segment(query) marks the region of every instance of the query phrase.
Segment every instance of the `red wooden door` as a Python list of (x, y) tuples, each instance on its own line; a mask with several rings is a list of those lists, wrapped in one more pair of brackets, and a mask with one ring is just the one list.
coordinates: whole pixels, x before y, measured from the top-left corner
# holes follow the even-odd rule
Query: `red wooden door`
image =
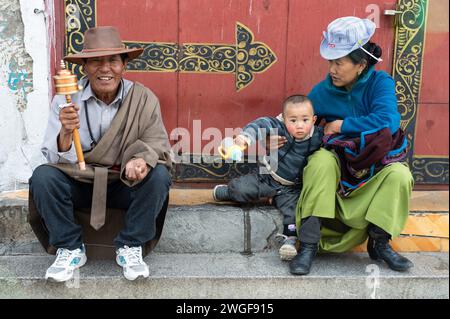
[[(98, 0), (96, 2), (96, 22), (97, 26), (110, 25), (116, 26), (119, 30), (123, 41), (141, 43), (144, 45), (148, 43), (178, 43), (178, 0), (148, 1)], [(144, 72), (128, 71), (124, 76), (131, 80), (140, 82), (149, 88), (157, 95), (160, 100), (161, 108), (165, 126), (169, 133), (177, 126), (177, 97), (178, 93), (177, 84), (177, 73), (161, 70), (161, 72)]]
[[(278, 114), (284, 97), (297, 93), (307, 94), (313, 86), (327, 75), (327, 62), (320, 57), (319, 47), (323, 31), (331, 21), (339, 17), (352, 15), (374, 19), (378, 28), (373, 40), (383, 47), (383, 62), (376, 67), (399, 77), (398, 68), (402, 62), (396, 61), (405, 51), (399, 43), (414, 32), (403, 34), (392, 16), (383, 15), (384, 9), (394, 9), (397, 3), (405, 13), (402, 17), (406, 24), (420, 19), (422, 13), (416, 10), (426, 7), (428, 0), (191, 0), (64, 0), (64, 14), (66, 21), (66, 51), (72, 52), (81, 50), (82, 34), (86, 28), (98, 25), (117, 25), (128, 46), (142, 46), (145, 50), (143, 56), (130, 64), (126, 77), (141, 82), (153, 90), (160, 99), (165, 124), (173, 145), (181, 138), (190, 141), (174, 151), (190, 154), (211, 154), (219, 142), (212, 134), (217, 133), (222, 137), (234, 129), (243, 127), (249, 121), (260, 116)], [(415, 140), (415, 132), (409, 134), (412, 144), (416, 143), (414, 153), (444, 158), (442, 177), (436, 178), (430, 170), (429, 178), (421, 178), (417, 167), (416, 181), (428, 183), (448, 183), (448, 123), (445, 119), (448, 112), (448, 9), (447, 0), (432, 0), (430, 7), (431, 16), (428, 20), (429, 30), (422, 75), (412, 74), (419, 86), (423, 80), (419, 111), (404, 103), (398, 103), (403, 115), (415, 120), (404, 119), (403, 124), (413, 123), (420, 134)], [(175, 172), (177, 180), (214, 180), (225, 179), (242, 173), (238, 165), (208, 165), (188, 163), (189, 168)], [(414, 99), (418, 97), (417, 84), (411, 91)], [(408, 43), (403, 46), (414, 54), (415, 47), (407, 48)], [(414, 22), (422, 32), (422, 24)], [(439, 68), (431, 61), (440, 61)], [(437, 137), (443, 131), (445, 138)], [(447, 21), (444, 26), (437, 21)], [(438, 17), (444, 13), (444, 20)], [(442, 88), (436, 90), (437, 83)], [(411, 156), (411, 164), (415, 163)]]
[(289, 21), (286, 78), (287, 87), (286, 94), (303, 93), (308, 93), (315, 84), (324, 79), (328, 71), (328, 62), (320, 57), (319, 48), (322, 37), (322, 33), (330, 22), (337, 18), (347, 16), (354, 16), (372, 18), (377, 25), (377, 29), (372, 40), (381, 46), (383, 50), (383, 62), (376, 67), (391, 74), (393, 59), (393, 49), (395, 28), (392, 17), (383, 16), (384, 9), (394, 8), (397, 0), (378, 0), (374, 1), (360, 0), (343, 0), (339, 1), (331, 0), (291, 0), (289, 8)]
[[(264, 73), (253, 74), (254, 79), (243, 88), (238, 91), (236, 87), (237, 73), (222, 74), (212, 73), (181, 73), (179, 78), (178, 123), (180, 127), (187, 128), (190, 132), (199, 127), (200, 123), (203, 130), (207, 128), (217, 128), (224, 135), (226, 129), (240, 128), (256, 117), (269, 114), (275, 116), (280, 109), (280, 103), (285, 95), (284, 88), (285, 56), (287, 40), (287, 22), (288, 0), (267, 1), (257, 0), (180, 0), (180, 31), (179, 38), (181, 43), (217, 43), (237, 45), (237, 23), (245, 25), (254, 37), (252, 42), (263, 42), (263, 46), (274, 53), (277, 58), (272, 60)], [(207, 133), (201, 143), (194, 142), (191, 153), (210, 154), (220, 141), (213, 141)], [(266, 53), (262, 53), (259, 57), (263, 58)], [(199, 148), (200, 144), (208, 147)], [(240, 69), (238, 64), (235, 69)]]

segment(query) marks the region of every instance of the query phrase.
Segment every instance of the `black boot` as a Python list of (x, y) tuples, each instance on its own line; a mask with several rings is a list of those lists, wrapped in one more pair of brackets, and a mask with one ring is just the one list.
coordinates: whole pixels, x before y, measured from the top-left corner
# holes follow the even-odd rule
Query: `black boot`
[(389, 240), (392, 239), (390, 235), (382, 229), (374, 225), (371, 225), (368, 230), (369, 236), (367, 250), (371, 259), (376, 260), (381, 259), (385, 261), (392, 270), (399, 271), (405, 271), (413, 267), (413, 263), (406, 258), (395, 252), (389, 244)]
[(318, 249), (318, 244), (312, 244), (300, 242), (300, 248), (298, 254), (294, 258), (289, 264), (290, 272), (295, 275), (305, 275), (309, 273), (313, 260), (317, 253)]

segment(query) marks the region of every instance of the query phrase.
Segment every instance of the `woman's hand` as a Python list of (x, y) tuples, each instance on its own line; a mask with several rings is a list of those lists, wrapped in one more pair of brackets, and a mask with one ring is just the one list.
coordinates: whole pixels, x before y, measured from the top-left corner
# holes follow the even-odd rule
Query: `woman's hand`
[(343, 123), (343, 120), (336, 120), (325, 124), (324, 131), (324, 135), (329, 135), (342, 132), (341, 131), (341, 127)]

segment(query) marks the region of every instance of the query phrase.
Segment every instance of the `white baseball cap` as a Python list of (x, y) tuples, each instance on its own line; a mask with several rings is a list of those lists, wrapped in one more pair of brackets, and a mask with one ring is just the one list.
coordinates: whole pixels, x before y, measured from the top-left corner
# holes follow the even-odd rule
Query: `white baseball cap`
[(322, 41), (320, 47), (320, 54), (324, 59), (331, 60), (339, 59), (360, 48), (372, 57), (378, 61), (382, 61), (382, 59), (376, 57), (362, 47), (364, 45), (368, 42), (375, 32), (376, 28), (376, 24), (368, 19), (363, 19), (352, 16), (347, 17), (342, 17), (335, 20), (328, 25), (327, 30), (323, 32), (324, 39)]

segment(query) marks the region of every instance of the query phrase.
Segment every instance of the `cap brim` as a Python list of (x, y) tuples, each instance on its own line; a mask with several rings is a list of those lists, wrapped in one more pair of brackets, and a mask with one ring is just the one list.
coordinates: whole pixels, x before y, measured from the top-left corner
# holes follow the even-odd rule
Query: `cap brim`
[(329, 60), (333, 60), (341, 58), (346, 56), (352, 52), (358, 49), (365, 44), (370, 40), (370, 36), (369, 38), (362, 40), (361, 44), (357, 43), (351, 48), (342, 49), (330, 48), (327, 40), (323, 39), (320, 46), (320, 53), (323, 58)]
[(331, 48), (327, 39), (325, 37), (322, 41), (320, 47), (320, 53), (323, 58), (329, 60), (333, 60), (341, 58), (346, 56), (359, 48), (369, 42), (371, 38), (374, 34), (376, 30), (376, 26), (375, 23), (368, 19), (363, 19), (363, 24), (364, 22), (367, 32), (364, 38), (360, 39), (359, 38), (360, 42), (354, 44), (353, 47), (339, 48), (335, 46)]
[(330, 48), (329, 45), (328, 41), (325, 39), (323, 39), (320, 46), (320, 53), (323, 58), (327, 60), (333, 60), (341, 58), (347, 55), (352, 51), (348, 49), (344, 49)]
[(128, 59), (131, 60), (136, 58), (140, 55), (141, 55), (144, 50), (143, 48), (134, 48), (132, 49), (115, 50), (107, 51), (102, 51), (82, 53), (74, 54), (66, 56), (63, 59), (68, 62), (78, 64), (83, 64), (85, 58), (86, 59), (96, 57), (100, 57), (120, 54), (126, 54), (128, 55)]

